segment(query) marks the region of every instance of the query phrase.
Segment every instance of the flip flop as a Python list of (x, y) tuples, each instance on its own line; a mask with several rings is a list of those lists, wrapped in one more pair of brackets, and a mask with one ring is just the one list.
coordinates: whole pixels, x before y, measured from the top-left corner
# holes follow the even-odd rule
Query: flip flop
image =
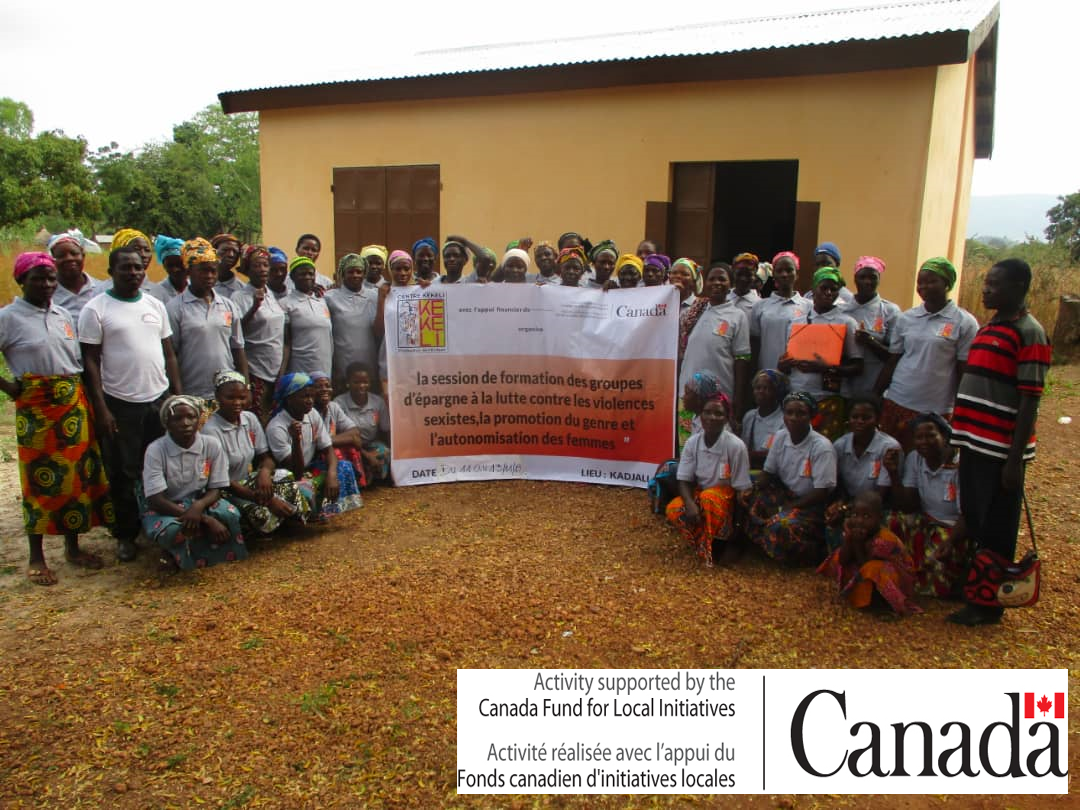
[(48, 568), (43, 565), (36, 568), (28, 568), (26, 574), (30, 582), (37, 585), (46, 586), (56, 585), (57, 581), (55, 574)]
[(102, 560), (98, 555), (82, 550), (75, 554), (65, 553), (65, 558), (67, 562), (75, 566), (93, 570), (98, 570), (102, 568), (104, 564)]

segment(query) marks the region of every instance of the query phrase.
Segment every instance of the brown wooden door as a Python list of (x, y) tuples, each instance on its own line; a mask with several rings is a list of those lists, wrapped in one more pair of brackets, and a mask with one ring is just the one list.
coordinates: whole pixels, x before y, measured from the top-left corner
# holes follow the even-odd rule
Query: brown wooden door
[(348, 253), (356, 253), (366, 244), (382, 244), (392, 250), (398, 248), (408, 250), (417, 239), (428, 236), (439, 242), (440, 169), (438, 165), (367, 167), (334, 168), (333, 173), (335, 246), (335, 262)]
[(714, 163), (673, 163), (673, 193), (670, 255), (674, 257), (688, 257), (703, 265), (707, 265), (711, 258), (715, 207), (715, 167)]
[(801, 292), (805, 292), (810, 289), (813, 275), (815, 271), (814, 260), (814, 251), (818, 243), (820, 211), (820, 202), (797, 201), (795, 211), (795, 225), (793, 245), (792, 249), (800, 259), (800, 268), (796, 282), (795, 289)]

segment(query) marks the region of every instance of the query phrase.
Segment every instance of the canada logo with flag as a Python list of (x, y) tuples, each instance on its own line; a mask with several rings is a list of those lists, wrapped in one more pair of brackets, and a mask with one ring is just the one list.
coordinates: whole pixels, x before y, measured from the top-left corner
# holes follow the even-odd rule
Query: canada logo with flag
[(1061, 692), (1054, 692), (1052, 700), (1044, 694), (1037, 699), (1037, 693), (1024, 693), (1024, 719), (1035, 719), (1037, 711), (1042, 718), (1047, 716), (1052, 709), (1054, 719), (1065, 719), (1065, 694)]

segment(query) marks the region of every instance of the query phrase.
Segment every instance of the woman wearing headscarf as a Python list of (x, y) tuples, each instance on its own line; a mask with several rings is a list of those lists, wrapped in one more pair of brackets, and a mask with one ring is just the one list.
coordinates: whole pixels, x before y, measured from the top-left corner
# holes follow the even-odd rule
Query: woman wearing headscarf
[(251, 386), (251, 408), (264, 426), (269, 419), (272, 406), (272, 394), (275, 381), (284, 371), (288, 358), (288, 347), (286, 343), (286, 318), (284, 308), (267, 286), (270, 270), (271, 252), (263, 245), (250, 245), (245, 248), (240, 267), (242, 272), (250, 281), (234, 294), (232, 300), (239, 311)]
[(386, 263), (389, 255), (387, 248), (381, 245), (368, 245), (361, 248), (360, 257), (365, 261), (367, 268), (365, 279), (365, 287), (372, 289), (380, 286), (384, 282), (389, 283), (389, 271)]
[(337, 459), (327, 427), (314, 407), (315, 392), (314, 383), (309, 375), (302, 373), (285, 374), (278, 380), (275, 390), (275, 414), (267, 426), (266, 434), (269, 448), (278, 466), (291, 470), (296, 479), (309, 479), (314, 489), (316, 511), (322, 521), (332, 515), (362, 506), (352, 464)]
[(667, 280), (669, 271), (672, 265), (670, 258), (663, 254), (657, 253), (651, 253), (643, 258), (642, 281), (645, 287), (662, 286)]
[(267, 278), (266, 287), (280, 303), (295, 287), (289, 277), (289, 260), (285, 252), (279, 248), (270, 246), (268, 250), (270, 257), (270, 270)]
[(286, 315), (286, 342), (289, 347), (286, 368), (291, 372), (302, 372), (306, 374), (321, 369), (332, 356), (334, 344), (333, 331), (330, 311), (325, 299), (317, 294), (316, 283), (316, 270), (313, 260), (304, 256), (298, 256), (289, 263), (289, 270), (294, 289), (280, 302)]
[(327, 292), (324, 300), (330, 312), (333, 337), (333, 351), (331, 367), (333, 390), (340, 392), (346, 388), (345, 369), (352, 363), (359, 362), (372, 367), (377, 359), (380, 335), (376, 333), (375, 325), (380, 294), (378, 290), (365, 287), (366, 262), (359, 254), (349, 253), (341, 259), (338, 266), (339, 286)]
[(154, 242), (154, 252), (155, 256), (166, 272), (167, 278), (149, 288), (146, 293), (166, 304), (174, 297), (183, 293), (187, 286), (188, 272), (182, 260), (182, 249), (184, 240), (158, 234)]
[(622, 254), (617, 261), (615, 267), (615, 279), (610, 279), (605, 288), (631, 289), (641, 286), (642, 274), (644, 267), (643, 261), (634, 254)]
[(415, 269), (415, 274), (417, 281), (422, 287), (426, 287), (433, 283), (439, 275), (437, 260), (438, 247), (434, 239), (430, 237), (423, 237), (415, 242), (412, 247), (411, 253)]
[(268, 536), (287, 520), (306, 522), (313, 510), (314, 491), (309, 481), (297, 480), (289, 470), (276, 469), (263, 428), (255, 414), (245, 409), (248, 401), (248, 388), (242, 376), (231, 370), (221, 370), (215, 376), (215, 391), (218, 407), (202, 429), (204, 435), (216, 437), (226, 453), (229, 471), (229, 482), (222, 495), (239, 510), (243, 531), (249, 536)]
[(721, 393), (719, 379), (714, 372), (703, 370), (689, 376), (684, 384), (677, 414), (677, 456), (681, 453), (690, 437), (701, 430), (700, 414), (706, 403)]
[(581, 247), (567, 247), (560, 250), (558, 259), (560, 286), (573, 287), (579, 287), (587, 265), (585, 254)]
[(826, 556), (824, 533), (824, 510), (837, 481), (836, 457), (832, 443), (812, 428), (812, 420), (818, 404), (807, 392), (793, 392), (786, 396), (783, 404), (784, 428), (776, 433), (759, 477), (745, 501), (749, 517), (750, 539), (772, 558), (789, 566), (818, 565)]
[(864, 369), (858, 376), (848, 379), (845, 384), (845, 393), (847, 397), (875, 395), (874, 389), (882, 369), (889, 358), (889, 347), (891, 335), (900, 313), (900, 307), (880, 297), (877, 292), (881, 275), (885, 272), (885, 262), (876, 256), (860, 256), (854, 264), (854, 281), (856, 292), (853, 301), (847, 305), (845, 312), (856, 322), (856, 343), (864, 349)]
[(546, 240), (540, 240), (533, 249), (534, 263), (538, 269), (534, 280), (536, 284), (542, 286), (551, 284), (556, 286), (561, 282), (557, 272), (558, 262), (558, 254), (554, 246)]
[(15, 419), (22, 498), (22, 516), (29, 543), (28, 580), (37, 585), (53, 585), (57, 579), (43, 557), (43, 535), (64, 534), (66, 561), (76, 566), (93, 569), (102, 568), (102, 558), (80, 548), (78, 536), (97, 526), (113, 523), (113, 510), (82, 379), (82, 360), (73, 320), (68, 312), (52, 302), (57, 276), (54, 260), (48, 253), (30, 252), (16, 257), (13, 275), (24, 294), (0, 311), (0, 348), (14, 379), (0, 378), (0, 389), (15, 401)]
[(175, 394), (164, 401), (160, 415), (166, 434), (149, 445), (145, 454), (142, 481), (142, 522), (144, 534), (161, 548), (159, 563), (162, 571), (189, 570), (206, 567), (222, 562), (244, 560), (248, 555), (241, 529), (239, 510), (220, 495), (229, 484), (229, 462), (221, 443), (214, 437), (200, 434), (198, 428), (202, 404), (199, 398)]
[[(385, 320), (385, 303), (392, 289), (401, 289), (416, 286), (413, 269), (413, 262), (409, 253), (403, 250), (395, 250), (389, 255), (388, 262), (391, 284), (379, 289), (379, 298), (374, 327), (376, 335), (380, 338), (378, 365), (381, 389), (384, 393), (388, 395), (387, 349), (383, 333)], [(417, 325), (413, 324), (411, 328), (415, 331)]]
[(729, 298), (749, 319), (752, 315), (753, 307), (761, 298), (754, 286), (757, 270), (760, 263), (758, 258), (754, 253), (745, 252), (735, 256), (732, 262), (732, 289), (729, 294)]
[(619, 257), (619, 253), (615, 243), (611, 240), (603, 240), (592, 248), (588, 255), (591, 265), (591, 270), (586, 270), (586, 282), (584, 286), (591, 288), (604, 289), (616, 268), (616, 263)]
[(447, 284), (457, 284), (461, 282), (463, 269), (468, 260), (468, 250), (465, 244), (459, 241), (448, 239), (444, 244), (442, 249), (443, 263), (445, 274), (440, 279), (440, 283)]
[(957, 280), (957, 270), (946, 257), (936, 257), (923, 262), (917, 277), (916, 289), (923, 303), (901, 314), (896, 320), (889, 347), (890, 355), (876, 382), (875, 393), (885, 395), (880, 428), (898, 440), (907, 454), (913, 449), (910, 423), (920, 412), (932, 412), (950, 418), (963, 365), (978, 329), (976, 319), (948, 297)]
[(770, 296), (754, 304), (750, 318), (751, 343), (756, 368), (777, 368), (781, 355), (785, 353), (791, 323), (805, 317), (810, 309), (810, 302), (795, 291), (796, 278), (799, 268), (799, 259), (792, 251), (783, 251), (774, 257), (772, 263), (774, 289)]
[(755, 407), (747, 411), (742, 420), (741, 436), (748, 449), (752, 470), (760, 470), (776, 435), (784, 426), (782, 402), (789, 392), (789, 384), (787, 376), (778, 370), (770, 369), (762, 369), (755, 374), (751, 382), (751, 392)]
[(683, 257), (676, 260), (672, 265), (669, 275), (670, 283), (678, 290), (680, 298), (680, 312), (678, 362), (681, 363), (689, 334), (707, 303), (697, 307), (703, 287), (703, 281), (699, 267), (692, 259)]
[(511, 248), (505, 252), (501, 264), (502, 281), (506, 283), (523, 284), (528, 280), (530, 266), (530, 259), (527, 251), (520, 248)]
[(77, 229), (53, 235), (46, 247), (56, 264), (58, 284), (52, 298), (52, 303), (65, 309), (71, 316), (73, 323), (77, 325), (80, 312), (87, 302), (101, 291), (99, 283), (84, 271), (86, 238)]
[(243, 288), (245, 282), (236, 276), (235, 270), (241, 257), (242, 248), (240, 240), (235, 236), (229, 233), (221, 233), (214, 236), (210, 241), (218, 257), (218, 281), (215, 288), (220, 295), (231, 299), (236, 292)]
[[(110, 252), (130, 245), (136, 249), (143, 261), (143, 271), (148, 271), (153, 258), (152, 242), (146, 234), (139, 230), (128, 228), (123, 228), (115, 232), (110, 247)], [(148, 277), (144, 285), (149, 281)]]
[(805, 359), (795, 360), (786, 353), (779, 359), (778, 368), (789, 375), (792, 390), (809, 392), (817, 401), (817, 413), (814, 423), (814, 429), (832, 441), (840, 437), (846, 425), (846, 401), (842, 393), (845, 381), (861, 374), (863, 363), (863, 351), (854, 338), (858, 326), (836, 302), (842, 283), (838, 271), (827, 265), (817, 270), (813, 276), (814, 297), (804, 317), (791, 321), (789, 332), (798, 324), (828, 325), (841, 336), (842, 350), (839, 365), (830, 365), (821, 359), (809, 360)]

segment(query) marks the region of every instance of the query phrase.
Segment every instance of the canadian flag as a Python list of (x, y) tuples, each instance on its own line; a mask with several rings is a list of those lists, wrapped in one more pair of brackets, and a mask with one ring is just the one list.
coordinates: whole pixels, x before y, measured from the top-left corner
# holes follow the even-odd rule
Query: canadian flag
[(1024, 719), (1035, 719), (1037, 710), (1041, 713), (1041, 717), (1046, 717), (1052, 706), (1054, 719), (1064, 719), (1065, 697), (1064, 693), (1055, 692), (1052, 703), (1044, 693), (1037, 701), (1036, 693), (1024, 693)]

